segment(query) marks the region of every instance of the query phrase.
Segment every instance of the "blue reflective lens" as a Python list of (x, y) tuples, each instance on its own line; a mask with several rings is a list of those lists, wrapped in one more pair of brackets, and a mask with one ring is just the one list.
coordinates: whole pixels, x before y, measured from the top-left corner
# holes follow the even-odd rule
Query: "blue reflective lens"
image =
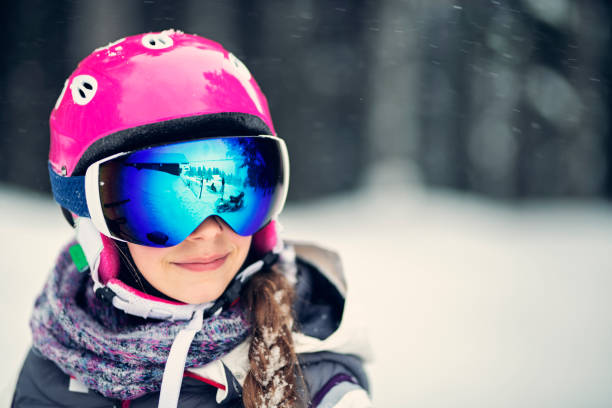
[(264, 226), (281, 210), (284, 202), (288, 180), (285, 180), (286, 154), (284, 143), (278, 138), (262, 136), (247, 136), (196, 140), (154, 147), (125, 154), (102, 163), (99, 169), (99, 190), (104, 218), (112, 236), (130, 242), (142, 245), (161, 247), (173, 246), (181, 242), (199, 226), (207, 217), (214, 215), (219, 216), (237, 233), (244, 236), (251, 235)]

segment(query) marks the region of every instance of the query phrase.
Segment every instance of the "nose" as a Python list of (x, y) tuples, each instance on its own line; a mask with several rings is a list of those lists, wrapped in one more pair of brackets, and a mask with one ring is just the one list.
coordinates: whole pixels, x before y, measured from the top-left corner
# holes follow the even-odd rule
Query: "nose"
[(223, 223), (218, 217), (214, 216), (210, 216), (205, 219), (187, 238), (187, 240), (208, 240), (213, 239), (217, 236), (222, 233), (223, 229)]

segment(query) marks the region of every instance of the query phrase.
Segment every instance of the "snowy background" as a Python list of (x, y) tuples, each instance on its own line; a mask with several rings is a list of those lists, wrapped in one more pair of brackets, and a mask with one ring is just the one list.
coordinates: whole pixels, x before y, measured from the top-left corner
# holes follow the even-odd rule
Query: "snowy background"
[[(282, 217), (286, 237), (304, 239), (324, 244), (340, 252), (350, 278), (349, 316), (367, 324), (376, 359), (369, 365), (375, 404), (379, 407), (608, 407), (612, 405), (612, 273), (612, 212), (609, 204), (602, 201), (531, 201), (513, 206), (465, 194), (426, 189), (403, 175), (412, 173), (402, 165), (390, 165), (372, 171), (362, 190), (313, 202), (289, 205)], [(27, 321), (34, 300), (60, 247), (71, 237), (71, 230), (50, 198), (4, 186), (0, 186), (1, 266), (5, 279), (0, 287), (2, 334), (0, 347), (5, 350), (4, 367), (0, 372), (2, 404), (8, 404), (12, 383), (31, 340)]]

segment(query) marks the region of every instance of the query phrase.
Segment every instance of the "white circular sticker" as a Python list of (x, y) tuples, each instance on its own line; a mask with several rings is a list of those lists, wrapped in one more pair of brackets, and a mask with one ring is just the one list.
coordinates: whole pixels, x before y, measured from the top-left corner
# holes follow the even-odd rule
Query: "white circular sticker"
[(89, 103), (93, 98), (96, 94), (98, 85), (97, 80), (93, 77), (89, 75), (80, 75), (75, 77), (70, 85), (73, 100), (76, 104), (81, 105), (85, 105)]

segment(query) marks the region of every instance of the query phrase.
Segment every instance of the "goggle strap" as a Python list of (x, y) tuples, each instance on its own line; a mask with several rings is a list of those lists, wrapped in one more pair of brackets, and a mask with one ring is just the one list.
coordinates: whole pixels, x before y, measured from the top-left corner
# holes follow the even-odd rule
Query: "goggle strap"
[(48, 167), (53, 195), (56, 201), (63, 207), (75, 214), (81, 217), (90, 217), (89, 210), (87, 204), (85, 190), (85, 176), (77, 176), (65, 177), (58, 174), (54, 171), (50, 163), (48, 163)]

